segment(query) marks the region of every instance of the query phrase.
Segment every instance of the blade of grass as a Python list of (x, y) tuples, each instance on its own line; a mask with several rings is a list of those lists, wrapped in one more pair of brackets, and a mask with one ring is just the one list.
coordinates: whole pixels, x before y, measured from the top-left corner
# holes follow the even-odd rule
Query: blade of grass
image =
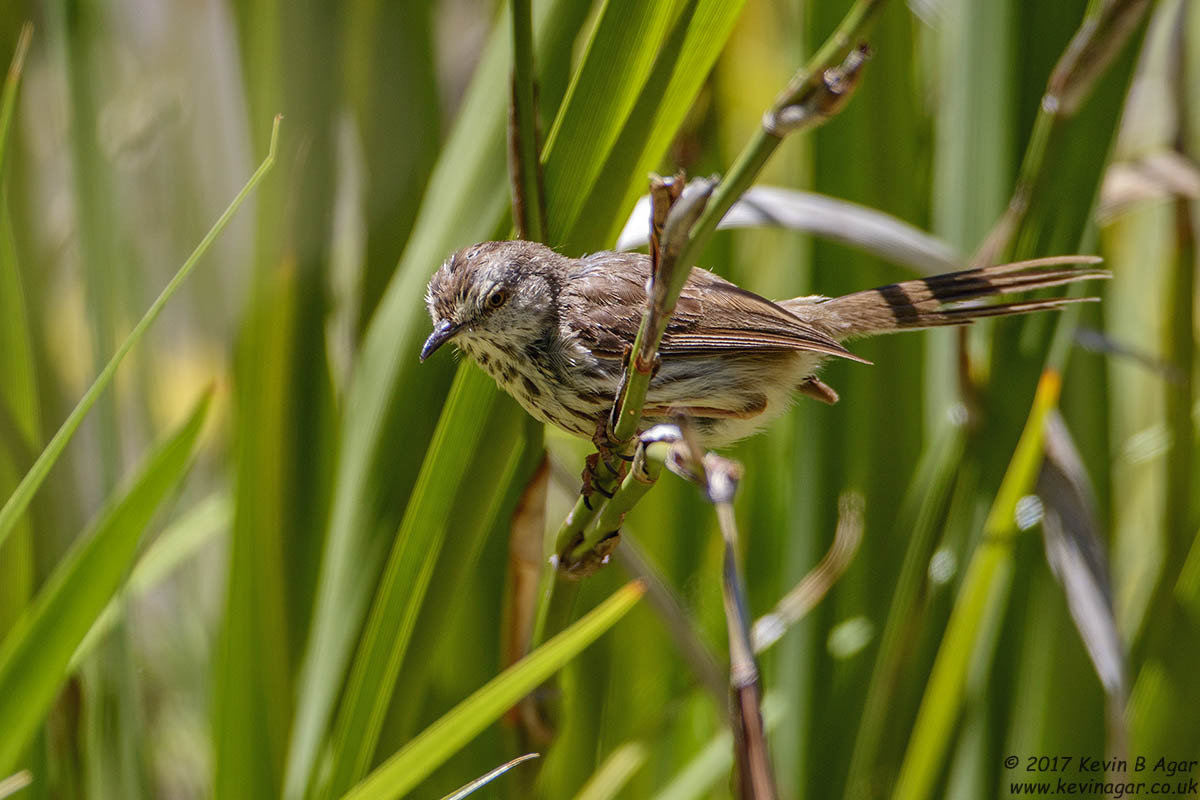
[(619, 795), (626, 787), (631, 777), (645, 764), (648, 754), (648, 749), (645, 742), (635, 740), (623, 744), (615, 749), (605, 760), (575, 797), (574, 800), (611, 800)]
[[(385, 714), (435, 564), (447, 532), (446, 524), (457, 496), (457, 488), (470, 463), (460, 454), (474, 452), (482, 439), (495, 393), (490, 391), (490, 378), (475, 367), (459, 371), (434, 435), (382, 577), (354, 661), (333, 734), (326, 796), (340, 796), (368, 771)], [(458, 424), (460, 419), (474, 424)]]
[(888, 734), (889, 713), (893, 708), (897, 681), (903, 668), (903, 655), (911, 649), (907, 645), (914, 633), (911, 622), (920, 614), (919, 603), (933, 549), (936, 545), (940, 520), (949, 497), (964, 449), (965, 433), (960, 426), (943, 429), (941, 436), (933, 441), (922, 458), (898, 517), (897, 532), (904, 532), (909, 540), (880, 640), (853, 748), (844, 796), (848, 800), (871, 794), (872, 788), (880, 786), (877, 761), (880, 749)]
[[(935, 75), (944, 97), (937, 107), (936, 128), (937, 145), (933, 158), (932, 230), (963, 253), (975, 248), (1004, 209), (1011, 187), (1014, 153), (1014, 118), (1017, 112), (1011, 70), (1015, 0), (986, 3), (957, 0), (946, 4), (942, 20), (929, 34), (936, 38), (937, 56)], [(937, 430), (948, 405), (959, 400), (958, 331), (924, 333), (924, 348), (927, 356), (925, 414), (926, 430)]]
[(18, 791), (30, 785), (33, 781), (32, 775), (28, 770), (23, 770), (0, 780), (0, 800), (2, 800), (14, 794)]
[(185, 512), (157, 536), (137, 561), (125, 586), (126, 598), (115, 598), (105, 607), (72, 655), (69, 671), (73, 672), (92, 650), (124, 617), (129, 602), (142, 597), (158, 587), (176, 570), (226, 531), (230, 523), (232, 511), (229, 497), (224, 493), (214, 493)]
[(298, 524), (290, 514), (300, 501), (296, 496), (295, 452), (301, 445), (291, 436), (298, 424), (292, 387), (306, 385), (299, 374), (295, 330), (303, 288), (291, 259), (282, 270), (266, 269), (253, 298), (238, 345), (234, 433), (236, 482), (225, 593), (224, 621), (214, 671), (214, 794), (224, 797), (242, 790), (255, 797), (277, 792), (292, 709), (290, 619), (304, 611), (288, 602), (289, 573), (287, 548), (299, 537)]
[[(147, 750), (143, 744), (147, 736), (147, 728), (137, 684), (137, 672), (128, 625), (119, 625), (119, 635), (107, 637), (81, 667), (77, 679), (82, 702), (80, 732), (84, 786), (83, 795), (90, 797), (119, 797), (125, 800), (141, 800), (150, 796), (148, 779)], [(119, 589), (113, 599), (122, 600)]]
[[(643, 190), (645, 176), (661, 164), (665, 152), (685, 119), (740, 16), (745, 0), (701, 0), (687, 3), (677, 17), (624, 124), (619, 129), (574, 224), (554, 215), (550, 243), (572, 252), (612, 247), (632, 205)], [(584, 140), (569, 149), (572, 153), (558, 152), (565, 160), (595, 157), (594, 143)], [(642, 230), (646, 229), (647, 214), (639, 218)]]
[(661, 571), (646, 555), (636, 536), (632, 534), (626, 524), (623, 530), (621, 546), (614, 553), (615, 559), (631, 577), (641, 580), (646, 584), (648, 605), (654, 610), (683, 661), (687, 663), (696, 679), (711, 696), (716, 708), (723, 708), (728, 701), (728, 683), (709, 644), (700, 637), (695, 622), (689, 618), (682, 599), (670, 585)]
[(138, 322), (71, 412), (0, 510), (0, 546), (4, 543), (36, 492), (87, 414), (110, 383), (125, 356), (135, 346), (161, 313), (163, 308), (190, 274), (248, 196), (270, 171), (274, 164), (280, 117), (276, 117), (268, 155)]
[[(1101, 533), (1096, 521), (1094, 491), (1070, 431), (1058, 412), (1050, 416), (1045, 439), (1045, 458), (1037, 483), (1037, 494), (1046, 506), (1042, 523), (1046, 559), (1065, 596), (1069, 611), (1102, 685), (1111, 697), (1123, 706), (1128, 689), (1128, 666), (1124, 644), (1118, 632), (1112, 605), (1112, 592), (1109, 580), (1110, 569)], [(1184, 564), (1185, 552), (1177, 562)]]
[(189, 465), (211, 401), (207, 392), (184, 424), (162, 440), (147, 457), (125, 488), (109, 499), (91, 526), (83, 533), (39, 593), (29, 611), (0, 644), (0, 731), (0, 775), (15, 770), (22, 752), (66, 677), (70, 658), (93, 623), (122, 584), (133, 561), (141, 535), (164, 498), (179, 487)]
[(927, 685), (893, 796), (904, 799), (929, 797), (943, 764), (943, 758), (964, 697), (966, 675), (979, 638), (983, 621), (993, 614), (1011, 579), (1017, 503), (1034, 485), (1041, 462), (1045, 421), (1056, 405), (1061, 386), (1061, 376), (1056, 370), (1044, 372), (1025, 428), (985, 523), (981, 540), (970, 561)]
[[(920, 362), (924, 334), (912, 337), (892, 337), (863, 342), (854, 352), (875, 362), (869, 369), (832, 367), (827, 378), (845, 399), (835, 407), (813, 411), (810, 436), (822, 444), (811, 456), (825, 491), (814, 496), (817, 524), (808, 537), (833, 527), (827, 520), (839, 489), (856, 488), (863, 496), (867, 544), (823, 607), (816, 611), (811, 651), (796, 655), (808, 673), (796, 701), (806, 708), (805, 722), (796, 735), (806, 747), (795, 760), (793, 781), (806, 794), (839, 796), (854, 776), (849, 765), (861, 719), (855, 711), (868, 693), (872, 661), (890, 605), (889, 589), (895, 586), (907, 543), (916, 532), (905, 530), (902, 536), (880, 534), (893, 528), (890, 510), (901, 506), (923, 447), (919, 377), (929, 374), (929, 365)], [(916, 187), (927, 182), (930, 155), (915, 143), (930, 135), (929, 122), (921, 105), (921, 88), (907, 66), (920, 60), (917, 47), (921, 26), (913, 26), (908, 3), (880, 4), (868, 38), (873, 54), (857, 94), (836, 122), (815, 131), (807, 142), (811, 150), (814, 189), (885, 210), (901, 218), (924, 226), (927, 211)], [(812, 243), (813, 281), (801, 291), (831, 295), (892, 281), (898, 272), (875, 259), (822, 240)], [(814, 35), (836, 23), (841, 9), (829, 4), (813, 15)], [(856, 651), (842, 645), (852, 643), (853, 633), (865, 646)], [(876, 153), (869, 161), (856, 156), (862, 152)], [(860, 619), (871, 621), (871, 628), (860, 627)]]
[[(365, 182), (364, 210), (367, 237), (359, 292), (357, 334), (362, 335), (398, 263), (398, 257), (413, 230), (422, 196), (436, 159), (442, 133), (433, 24), (440, 7), (423, 0), (348, 3), (345, 44), (347, 94), (356, 112), (365, 164), (369, 165), (370, 179)], [(404, 130), (404, 147), (396, 147), (396, 134)]]
[[(0, 99), (0, 365), (0, 443), (0, 496), (8, 494), (26, 468), (41, 440), (41, 427), (31, 334), (7, 199), (5, 176), (12, 127), (25, 59), (32, 36), (33, 26), (26, 22), (22, 27)], [(0, 637), (5, 634), (27, 603), (32, 591), (34, 570), (32, 541), (27, 521), (18, 521), (16, 532), (8, 542), (0, 543)]]
[[(1131, 642), (1140, 649), (1141, 630), (1129, 624), (1135, 608), (1141, 616), (1140, 625), (1153, 630), (1152, 621), (1169, 617), (1172, 589), (1191, 542), (1195, 519), (1192, 434), (1194, 349), (1193, 318), (1195, 255), (1193, 223), (1195, 201), (1180, 197), (1170, 204), (1143, 203), (1118, 217), (1105, 232), (1105, 240), (1127, 271), (1114, 295), (1129, 299), (1111, 313), (1105, 324), (1124, 340), (1159, 355), (1172, 366), (1177, 382), (1130, 380), (1131, 374), (1141, 371), (1129, 361), (1111, 363), (1114, 401), (1124, 412), (1113, 420), (1114, 434), (1126, 448), (1149, 429), (1165, 424), (1167, 451), (1161, 459), (1120, 458), (1114, 504), (1114, 561), (1119, 617)], [(1174, 120), (1189, 113), (1189, 94), (1180, 33), (1186, 13), (1180, 3), (1161, 4), (1150, 27), (1128, 104), (1127, 118), (1138, 117), (1139, 127), (1124, 123), (1118, 149), (1132, 155), (1154, 146), (1189, 148), (1188, 128)], [(1174, 108), (1162, 101), (1160, 84), (1171, 85), (1178, 102)], [(1162, 321), (1159, 325), (1146, 326), (1147, 313)], [(1166, 494), (1148, 488), (1164, 485)], [(1131, 578), (1155, 575), (1154, 581)]]
[[(116, 192), (115, 170), (101, 148), (100, 113), (105, 100), (92, 76), (100, 67), (103, 36), (98, 6), (66, 3), (52, 6), (53, 37), (64, 43), (55, 50), (61, 61), (67, 95), (66, 109), (70, 119), (66, 147), (73, 179), (70, 185), (79, 251), (79, 267), (85, 299), (83, 315), (89, 335), (84, 345), (92, 372), (101, 372), (109, 355), (118, 345), (121, 326), (130, 297), (126, 291), (131, 270), (128, 261), (120, 256), (120, 218), (111, 199)], [(124, 469), (124, 454), (118, 443), (121, 437), (115, 393), (100, 393), (91, 412), (91, 436), (99, 451), (95, 467), (80, 486), (95, 497), (108, 496)]]
[(644, 591), (640, 583), (632, 582), (619, 590), (573, 625), (506, 670), (457, 706), (387, 760), (363, 781), (343, 796), (343, 800), (371, 800), (403, 796), (466, 743), (498, 718), (518, 700), (568, 662), (622, 618), (639, 600)]
[[(0, 494), (7, 494), (27, 469), (41, 440), (41, 426), (31, 330), (13, 236), (11, 218), (6, 200), (0, 195), (0, 365), (0, 463)], [(34, 577), (34, 554), (30, 520), (23, 515), (15, 523), (13, 535), (0, 545), (0, 637), (19, 616), (31, 596)]]
[(539, 757), (539, 753), (529, 753), (511, 760), (499, 766), (443, 798), (443, 800), (461, 800), (520, 764), (531, 759)]
[[(561, 246), (577, 225), (589, 189), (600, 182), (602, 168), (636, 102), (640, 90), (650, 76), (656, 56), (682, 3), (677, 0), (606, 0), (586, 45), (583, 60), (568, 89), (558, 116), (548, 135), (542, 156), (544, 166), (546, 207), (551, 211), (546, 239), (553, 247)], [(605, 176), (606, 181), (619, 176)]]
[(348, 313), (334, 323), (329, 300), (331, 226), (337, 180), (338, 109), (346, 109), (343, 76), (353, 57), (342, 49), (349, 44), (341, 34), (349, 4), (293, 4), (281, 0), (251, 0), (237, 5), (247, 22), (240, 47), (249, 66), (251, 119), (265, 119), (264, 108), (283, 107), (302, 136), (285, 138), (276, 157), (286, 173), (270, 183), (259, 198), (251, 289), (235, 344), (232, 442), (233, 502), (221, 628), (213, 664), (211, 792), (216, 796), (276, 796), (280, 793), (294, 709), (296, 670), (310, 625), (314, 588), (328, 523), (331, 478), (336, 465), (336, 411), (326, 326), (340, 324), (349, 338), (353, 326)]
[[(490, 417), (484, 425), (489, 440), (504, 445), (480, 449), (467, 472), (445, 526), (454, 533), (453, 547), (442, 547), (408, 646), (408, 654), (421, 654), (421, 658), (405, 657), (395, 684), (403, 690), (392, 693), (392, 711), (375, 753), (393, 750), (420, 731), (422, 704), (407, 702), (412, 696), (424, 696), (445, 679), (447, 664), (462, 660), (445, 634), (455, 626), (467, 597), (464, 587), (473, 585), (476, 593), (487, 597), (494, 584), (484, 578), (488, 563), (480, 561), (492, 537), (504, 536), (508, 516), (522, 488), (519, 484), (528, 472), (529, 452), (543, 453), (540, 443), (527, 439), (517, 447), (509, 446), (527, 423), (518, 414), (502, 407), (510, 401), (500, 395)], [(473, 489), (485, 485), (497, 475), (501, 476), (485, 497)], [(467, 646), (467, 653), (478, 652)], [(500, 576), (488, 576), (497, 582)]]

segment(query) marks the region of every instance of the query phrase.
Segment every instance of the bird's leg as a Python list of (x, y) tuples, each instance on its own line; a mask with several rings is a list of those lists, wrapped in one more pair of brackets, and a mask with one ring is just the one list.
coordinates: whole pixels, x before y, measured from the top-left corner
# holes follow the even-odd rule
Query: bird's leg
[(626, 457), (610, 439), (608, 419), (605, 417), (598, 421), (596, 432), (591, 439), (597, 451), (587, 457), (582, 475), (582, 485), (581, 494), (588, 509), (592, 511), (591, 497), (595, 492), (611, 500), (616, 487), (623, 479), (632, 456)]
[[(600, 452), (589, 454), (585, 461), (585, 466), (581, 475), (582, 483), (581, 494), (588, 509), (592, 510), (590, 499), (593, 494), (597, 493), (609, 499), (613, 497), (613, 492), (605, 488), (602, 484), (601, 477), (598, 473), (598, 466), (600, 462)], [(610, 468), (610, 474), (616, 474), (614, 470)], [(605, 461), (605, 467), (610, 465)]]
[[(598, 421), (596, 431), (592, 439), (597, 451), (593, 456), (599, 459), (617, 482), (624, 476), (627, 463), (632, 462), (632, 456), (627, 456), (621, 452), (621, 445), (611, 439), (609, 420), (607, 416)], [(593, 467), (599, 465), (593, 463)]]

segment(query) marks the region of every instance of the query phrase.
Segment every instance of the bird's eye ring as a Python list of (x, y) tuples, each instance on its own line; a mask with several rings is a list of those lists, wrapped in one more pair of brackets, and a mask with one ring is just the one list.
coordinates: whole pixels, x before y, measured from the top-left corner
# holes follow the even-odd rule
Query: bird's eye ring
[(503, 305), (507, 298), (507, 294), (504, 290), (497, 289), (490, 294), (487, 299), (487, 303), (490, 308), (498, 308)]

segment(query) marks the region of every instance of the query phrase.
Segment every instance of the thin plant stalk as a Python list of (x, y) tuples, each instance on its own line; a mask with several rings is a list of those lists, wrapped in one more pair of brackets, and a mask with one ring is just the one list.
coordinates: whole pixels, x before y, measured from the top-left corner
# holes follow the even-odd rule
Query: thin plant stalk
[(510, 106), (509, 145), (510, 173), (512, 188), (513, 221), (518, 238), (541, 242), (545, 242), (546, 216), (540, 159), (540, 143), (538, 135), (532, 25), (531, 0), (514, 0), (512, 5), (513, 55), (512, 82), (512, 98)]
[(738, 534), (732, 502), (736, 486), (734, 465), (726, 461), (723, 467), (708, 470), (708, 491), (715, 507), (725, 546), (722, 583), (730, 650), (730, 685), (738, 782), (743, 798), (774, 798), (778, 794), (770, 759), (761, 707), (762, 687), (750, 634), (749, 615), (744, 576), (738, 553)]
[(515, 758), (499, 766), (480, 777), (470, 782), (459, 789), (443, 798), (443, 800), (461, 800), (520, 764), (540, 756), (539, 752), (531, 752)]
[[(673, 257), (673, 267), (659, 297), (648, 295), (646, 308), (622, 382), (622, 390), (613, 408), (620, 409), (608, 432), (614, 446), (627, 452), (632, 448), (631, 438), (641, 417), (649, 377), (640, 377), (635, 365), (653, 364), (662, 332), (652, 327), (660, 320), (664, 330), (673, 306), (697, 258), (712, 237), (721, 218), (753, 182), (777, 146), (787, 134), (816, 127), (838, 113), (848, 101), (858, 83), (868, 51), (859, 42), (885, 0), (858, 0), (809, 64), (797, 73), (764, 116), (763, 122), (721, 181), (708, 188), (707, 202), (690, 218)], [(599, 510), (588, 498), (581, 496), (559, 529), (556, 546), (561, 556), (560, 567), (567, 567), (596, 542), (588, 542), (582, 537)], [(610, 494), (619, 476), (599, 462), (599, 483)], [(657, 232), (652, 224), (652, 243)]]
[(754, 653), (760, 654), (767, 650), (793, 626), (815, 608), (840, 578), (852, 562), (863, 537), (863, 497), (855, 491), (846, 491), (840, 499), (840, 511), (833, 542), (822, 560), (791, 590), (775, 604), (772, 610), (756, 620), (751, 630), (751, 639)]
[(275, 165), (279, 126), (283, 115), (277, 115), (274, 120), (268, 153), (263, 161), (131, 331), (68, 416), (0, 510), (0, 547), (4, 544), (40, 486), (85, 417), (111, 382), (121, 362), (159, 316), (167, 303), (194, 269), (246, 199)]
[(1149, 4), (1148, 0), (1118, 0), (1098, 4), (1096, 11), (1086, 18), (1060, 57), (1047, 82), (1046, 90), (1020, 168), (1016, 185), (1006, 210), (972, 260), (977, 265), (998, 263), (1013, 245), (1013, 240), (1024, 222), (1041, 185), (1050, 173), (1047, 167), (1053, 157), (1064, 123), (1078, 112), (1111, 62), (1120, 52), (1140, 22)]
[(4, 173), (4, 167), (7, 160), (8, 149), (17, 98), (23, 73), (25, 59), (32, 39), (33, 23), (25, 22), (21, 29), (7, 75), (4, 83), (3, 94), (0, 98), (0, 178)]
[(837, 28), (805, 66), (792, 79), (771, 108), (764, 115), (763, 123), (743, 149), (716, 190), (706, 211), (696, 223), (691, 244), (683, 256), (683, 260), (696, 257), (710, 239), (722, 217), (752, 184), (773, 152), (787, 134), (812, 128), (827, 121), (844, 107), (857, 84), (867, 51), (859, 44), (886, 0), (857, 0)]

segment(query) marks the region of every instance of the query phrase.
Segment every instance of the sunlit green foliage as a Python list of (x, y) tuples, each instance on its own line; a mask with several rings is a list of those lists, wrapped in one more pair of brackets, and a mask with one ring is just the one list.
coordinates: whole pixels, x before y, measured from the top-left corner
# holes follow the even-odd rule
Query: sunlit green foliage
[[(0, 782), (21, 769), (34, 779), (17, 797), (384, 797), (399, 788), (436, 799), (534, 748), (543, 752), (478, 790), (483, 797), (728, 797), (727, 713), (677, 644), (681, 623), (700, 653), (726, 663), (717, 522), (695, 488), (666, 475), (629, 517), (625, 528), (682, 603), (683, 618), (666, 619), (615, 563), (582, 584), (575, 614), (605, 608), (508, 673), (502, 660), (509, 589), (508, 521), (542, 451), (521, 410), (473, 367), (442, 353), (420, 365), (426, 279), (451, 249), (510, 231), (506, 138), (512, 31), (503, 2), (410, 0), (181, 2), (21, 0), (0, 6), (0, 61), (8, 61), (30, 19), (33, 44), (0, 98)], [(833, 363), (823, 376), (843, 397), (835, 408), (803, 400), (766, 434), (732, 449), (746, 470), (737, 504), (752, 613), (763, 614), (819, 561), (832, 539), (844, 490), (864, 497), (864, 539), (854, 563), (821, 604), (761, 658), (774, 765), (786, 797), (1002, 797), (1033, 755), (1200, 758), (1200, 502), (1196, 240), (1200, 220), (1200, 5), (1180, 0), (1129, 3), (1130, 38), (1091, 84), (1077, 113), (1060, 115), (1043, 100), (1052, 72), (1087, 13), (1113, 4), (1080, 0), (893, 0), (869, 32), (873, 56), (853, 103), (821, 130), (783, 143), (758, 180), (853, 200), (930, 231), (969, 260), (1007, 209), (1019, 175), (1033, 175), (1025, 213), (999, 257), (1098, 252), (1115, 275), (1080, 312), (855, 343), (872, 365)], [(726, 170), (781, 87), (838, 23), (849, 0), (534, 0), (533, 25), (549, 242), (573, 255), (610, 246), (652, 170), (704, 174)], [(1036, 478), (1041, 431), (1061, 376), (1060, 411), (1095, 505), (1083, 528), (1111, 581), (1121, 679), (1106, 693), (1044, 550), (1038, 508), (1060, 513), (1064, 499)], [(765, 228), (718, 234), (699, 262), (768, 297), (842, 293), (912, 276), (907, 269), (831, 242)], [(542, 691), (558, 714), (552, 742), (531, 744), (502, 712), (512, 696), (566, 665)], [(549, 430), (551, 531), (574, 500), (586, 445)], [(266, 155), (274, 114), (285, 115), (274, 166), (217, 240), (204, 236)], [(138, 324), (182, 262), (196, 269), (146, 325)]]

